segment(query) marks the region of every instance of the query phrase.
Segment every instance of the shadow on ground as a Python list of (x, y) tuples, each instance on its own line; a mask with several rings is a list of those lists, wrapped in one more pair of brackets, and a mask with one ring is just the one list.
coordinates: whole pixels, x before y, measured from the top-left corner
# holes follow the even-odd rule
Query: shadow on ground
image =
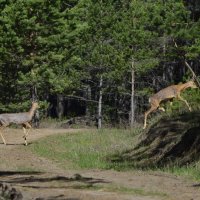
[(81, 200), (78, 198), (67, 198), (63, 195), (59, 195), (57, 196), (53, 196), (46, 198), (37, 198), (34, 200)]
[[(20, 172), (8, 171), (2, 172), (1, 170), (0, 175), (0, 177), (7, 176), (12, 176), (16, 175), (21, 177), (17, 177), (9, 179), (7, 182), (13, 184), (19, 184), (36, 183), (34, 182), (42, 183), (46, 183), (55, 181), (66, 182), (64, 183), (71, 182), (80, 182), (93, 185), (93, 184), (102, 183), (108, 183), (110, 182), (103, 180), (105, 179), (97, 179), (89, 177), (84, 177), (79, 174), (75, 174), (73, 177), (59, 176), (46, 177), (34, 176), (35, 175), (41, 175), (46, 173), (38, 172)], [(1, 180), (0, 182), (2, 182)], [(30, 176), (27, 176), (28, 175)]]
[(6, 176), (21, 175), (35, 175), (44, 174), (42, 172), (32, 171), (31, 172), (27, 171), (0, 171), (0, 177)]
[[(19, 186), (21, 191), (23, 194), (23, 188), (40, 189), (83, 189), (94, 189), (96, 188), (96, 184), (106, 184), (110, 183), (110, 182), (103, 179), (89, 177), (85, 177), (79, 174), (75, 174), (71, 177), (63, 176), (52, 176), (48, 174), (41, 172), (34, 172), (36, 171), (31, 172), (23, 171), (19, 172), (11, 171), (0, 171), (0, 184), (3, 183), (9, 184), (15, 187)], [(79, 200), (76, 198), (67, 198), (61, 195), (57, 195), (59, 196), (51, 196), (47, 198), (36, 198), (36, 200)]]
[(155, 167), (174, 166), (181, 166), (190, 164), (200, 159), (200, 112), (191, 112), (182, 114), (172, 117), (166, 117), (161, 118), (158, 122), (154, 124), (147, 130), (141, 135), (141, 139), (138, 143), (135, 148), (126, 151), (119, 155), (114, 155), (111, 159), (112, 162), (123, 163), (129, 163), (126, 164), (135, 167), (144, 168)]

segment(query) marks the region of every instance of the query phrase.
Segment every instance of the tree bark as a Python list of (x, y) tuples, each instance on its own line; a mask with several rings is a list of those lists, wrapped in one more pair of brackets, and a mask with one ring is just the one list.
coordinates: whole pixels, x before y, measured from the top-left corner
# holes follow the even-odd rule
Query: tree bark
[(35, 85), (33, 85), (31, 89), (31, 98), (32, 102), (37, 101), (38, 100), (37, 89)]
[(91, 116), (90, 110), (90, 106), (88, 105), (91, 103), (89, 103), (91, 99), (91, 93), (92, 95), (91, 87), (89, 84), (86, 90), (86, 99), (88, 99), (84, 102), (86, 102), (86, 116), (89, 117)]
[(98, 129), (101, 129), (102, 127), (102, 88), (103, 80), (102, 76), (100, 77), (99, 90), (100, 88), (99, 93), (98, 108)]
[(64, 98), (63, 95), (59, 94), (57, 96), (57, 109), (56, 109), (57, 111), (57, 115), (59, 119), (63, 117), (64, 111), (64, 107), (63, 102)]
[(131, 86), (131, 109), (130, 124), (130, 128), (132, 129), (134, 125), (135, 121), (135, 77), (134, 64), (134, 60), (132, 60), (131, 77), (132, 75)]

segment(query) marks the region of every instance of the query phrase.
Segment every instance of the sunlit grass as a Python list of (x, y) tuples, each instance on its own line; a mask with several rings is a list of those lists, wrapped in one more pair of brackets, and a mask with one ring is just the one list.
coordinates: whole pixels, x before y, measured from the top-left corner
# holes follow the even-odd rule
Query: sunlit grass
[(86, 168), (84, 169), (93, 168), (98, 168), (102, 169), (109, 168), (110, 164), (104, 159), (109, 155), (116, 153), (120, 153), (121, 151), (133, 148), (135, 140), (134, 133), (129, 130), (106, 129), (101, 131), (95, 130), (85, 131), (77, 133), (68, 133), (60, 135), (50, 136), (38, 141), (28, 147), (32, 150), (32, 151), (41, 156), (54, 160), (58, 163), (65, 168)]
[(181, 166), (176, 166), (166, 167), (158, 169), (157, 170), (173, 174), (178, 176), (182, 176), (186, 178), (189, 178), (190, 179), (199, 181), (200, 179), (200, 166), (197, 164), (193, 165), (183, 166), (179, 167)]
[(76, 184), (71, 187), (74, 189), (86, 189), (95, 190), (99, 190), (107, 192), (114, 192), (122, 194), (136, 195), (141, 196), (149, 196), (153, 197), (155, 196), (159, 197), (163, 197), (162, 199), (166, 199), (164, 197), (168, 197), (168, 195), (166, 193), (157, 191), (147, 191), (142, 188), (132, 188), (119, 185), (112, 184), (106, 185), (88, 185), (90, 184), (84, 185)]
[[(108, 162), (107, 158), (112, 157), (115, 153), (115, 155), (119, 154), (123, 151), (132, 149), (135, 145), (136, 137), (141, 131), (137, 129), (132, 131), (128, 130), (109, 129), (105, 129), (100, 131), (96, 130), (90, 130), (84, 131), (77, 133), (65, 133), (67, 134), (49, 136), (38, 141), (28, 146), (29, 149), (36, 154), (42, 157), (45, 157), (54, 161), (60, 166), (66, 169), (107, 169), (111, 168), (123, 171), (136, 169), (133, 163), (126, 161), (127, 162), (114, 163)], [(196, 163), (195, 165), (191, 166), (191, 165), (180, 167), (177, 164), (171, 167), (155, 168), (154, 169), (150, 168), (145, 170), (166, 172), (172, 174), (179, 176), (183, 176), (195, 180), (200, 180), (200, 163)]]

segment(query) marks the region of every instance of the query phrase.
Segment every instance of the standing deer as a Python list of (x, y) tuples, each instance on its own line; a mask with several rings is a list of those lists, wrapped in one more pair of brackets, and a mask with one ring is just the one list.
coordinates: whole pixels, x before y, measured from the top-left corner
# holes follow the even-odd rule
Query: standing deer
[[(16, 124), (22, 125), (24, 133), (24, 135), (23, 137), (25, 141), (24, 141), (26, 146), (27, 144), (27, 143), (26, 139), (30, 130), (32, 127), (29, 122), (31, 121), (34, 114), (37, 108), (39, 108), (39, 106), (37, 102), (33, 102), (32, 105), (32, 106), (28, 112), (14, 113), (8, 113), (0, 114), (0, 130), (4, 130), (3, 129), (13, 123)], [(1, 131), (0, 132), (0, 134), (3, 141), (6, 146), (6, 142)]]
[(151, 108), (145, 112), (144, 121), (144, 125), (143, 129), (145, 129), (147, 124), (147, 118), (150, 113), (158, 109), (164, 111), (166, 110), (162, 107), (160, 107), (160, 103), (165, 100), (170, 100), (174, 98), (176, 98), (184, 102), (190, 111), (191, 111), (191, 108), (186, 100), (181, 97), (180, 94), (182, 91), (188, 88), (197, 88), (197, 86), (193, 79), (183, 84), (173, 85), (167, 87), (161, 90), (155, 94), (151, 97), (149, 98), (149, 102), (151, 106)]

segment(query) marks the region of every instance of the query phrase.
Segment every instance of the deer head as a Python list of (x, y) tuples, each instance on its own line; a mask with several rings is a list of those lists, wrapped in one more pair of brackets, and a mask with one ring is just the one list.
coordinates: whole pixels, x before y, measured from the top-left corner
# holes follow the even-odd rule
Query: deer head
[(191, 80), (187, 82), (189, 87), (192, 88), (198, 88), (196, 83), (195, 80)]
[(32, 104), (32, 108), (36, 109), (41, 107), (39, 105), (38, 102), (34, 101), (33, 101)]

